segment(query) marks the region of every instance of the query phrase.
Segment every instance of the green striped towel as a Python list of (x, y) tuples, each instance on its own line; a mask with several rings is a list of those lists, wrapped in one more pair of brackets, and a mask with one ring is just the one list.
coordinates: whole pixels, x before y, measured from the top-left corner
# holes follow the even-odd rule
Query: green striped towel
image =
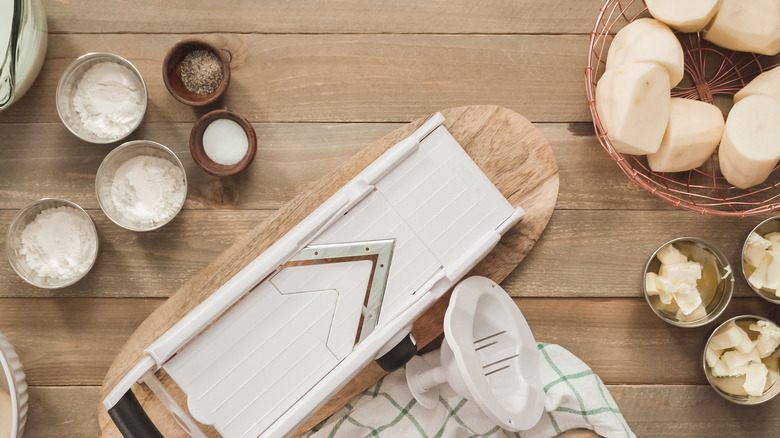
[[(635, 437), (603, 382), (585, 363), (564, 348), (554, 344), (539, 343), (541, 374), (546, 394), (545, 412), (538, 424), (528, 431), (517, 433), (504, 430), (492, 423), (476, 404), (460, 397), (447, 385), (441, 386), (439, 405), (429, 410), (417, 404), (408, 389), (403, 369), (393, 372), (312, 430), (306, 437), (312, 438), (379, 437), (496, 437), (533, 438), (552, 437), (568, 430), (580, 428), (590, 429), (605, 437)], [(425, 355), (423, 359), (432, 366), (438, 366), (439, 350)]]

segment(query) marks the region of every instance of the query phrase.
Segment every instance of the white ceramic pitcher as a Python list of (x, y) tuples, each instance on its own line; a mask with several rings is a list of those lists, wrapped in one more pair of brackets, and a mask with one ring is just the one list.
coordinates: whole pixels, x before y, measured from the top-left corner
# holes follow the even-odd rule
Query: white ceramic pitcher
[(0, 0), (0, 111), (6, 108), (16, 101), (20, 99), (33, 83), (39, 72), (45, 56), (47, 44), (47, 23), (44, 9), (39, 0)]

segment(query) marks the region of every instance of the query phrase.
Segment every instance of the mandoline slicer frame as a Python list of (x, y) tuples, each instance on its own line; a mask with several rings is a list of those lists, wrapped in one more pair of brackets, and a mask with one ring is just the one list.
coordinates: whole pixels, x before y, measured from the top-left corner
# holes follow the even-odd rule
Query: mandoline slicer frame
[[(103, 403), (125, 438), (162, 436), (140, 406), (131, 389), (136, 382), (146, 383), (190, 435), (204, 438), (200, 425), (210, 425), (225, 437), (278, 437), (290, 434), (369, 362), (383, 356), (408, 336), (412, 323), (492, 250), (501, 237), (525, 215), (521, 207), (513, 208), (448, 132), (439, 113), (408, 137), (392, 147), (144, 350), (145, 354), (109, 393)], [(154, 374), (162, 368), (188, 397), (186, 409), (178, 404)]]

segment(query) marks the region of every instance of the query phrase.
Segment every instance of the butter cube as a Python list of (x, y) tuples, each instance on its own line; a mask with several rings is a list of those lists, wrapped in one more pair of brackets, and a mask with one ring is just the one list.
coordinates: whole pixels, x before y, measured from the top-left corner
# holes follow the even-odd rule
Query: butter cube
[(747, 371), (749, 364), (743, 364), (738, 366), (734, 368), (729, 368), (722, 355), (716, 364), (711, 370), (713, 376), (720, 377), (733, 376), (737, 376), (744, 375)]
[(759, 267), (766, 257), (767, 255), (766, 251), (770, 247), (772, 243), (766, 239), (753, 232), (748, 236), (747, 245), (745, 248), (745, 261), (751, 266), (755, 268)]
[(770, 246), (766, 249), (779, 250), (780, 250), (780, 232), (773, 232), (767, 234), (762, 238), (770, 243)]
[(719, 350), (724, 350), (735, 347), (746, 342), (752, 342), (746, 332), (732, 321), (731, 322), (719, 330), (719, 332), (712, 337), (709, 344), (712, 349)]
[(764, 289), (773, 292), (777, 291), (780, 287), (780, 250), (771, 250), (766, 253), (771, 258), (771, 262), (767, 269), (767, 276), (766, 281), (764, 285)]
[(756, 341), (755, 349), (760, 355), (760, 357), (764, 358), (772, 355), (780, 344), (780, 339), (774, 338), (760, 333)]
[(768, 371), (766, 366), (762, 363), (751, 363), (748, 368), (745, 374), (746, 376), (745, 382), (743, 386), (747, 393), (752, 396), (760, 396), (762, 395), (767, 382), (767, 375)]
[(683, 314), (687, 316), (692, 314), (697, 308), (701, 307), (702, 301), (700, 294), (695, 287), (687, 283), (684, 283), (678, 286), (678, 292), (675, 296), (675, 300)]
[(717, 387), (728, 394), (740, 396), (746, 396), (748, 395), (744, 388), (744, 385), (746, 377), (744, 374), (740, 376), (731, 376), (719, 377), (713, 382)]
[(659, 291), (656, 285), (657, 274), (652, 272), (648, 272), (645, 277), (645, 290), (649, 296), (654, 296), (659, 294)]
[(657, 254), (657, 258), (665, 265), (674, 264), (684, 263), (689, 261), (685, 255), (684, 255), (671, 244), (669, 244), (660, 249)]
[(767, 255), (763, 260), (756, 270), (752, 273), (748, 279), (749, 283), (755, 287), (756, 289), (760, 289), (764, 287), (767, 281), (767, 276), (770, 265), (773, 259)]
[(723, 353), (723, 350), (715, 350), (708, 346), (705, 352), (705, 358), (707, 365), (711, 368), (715, 366)]
[(761, 358), (758, 351), (756, 349), (752, 349), (749, 353), (743, 353), (739, 351), (735, 350), (730, 350), (723, 353), (722, 357), (725, 362), (727, 367), (732, 370), (737, 368), (745, 364), (748, 364), (752, 362), (761, 362)]
[(701, 279), (702, 269), (702, 265), (696, 262), (683, 262), (685, 263), (669, 264), (663, 264), (660, 271), (660, 276), (670, 281), (676, 285), (680, 283), (691, 283), (695, 284), (697, 280)]

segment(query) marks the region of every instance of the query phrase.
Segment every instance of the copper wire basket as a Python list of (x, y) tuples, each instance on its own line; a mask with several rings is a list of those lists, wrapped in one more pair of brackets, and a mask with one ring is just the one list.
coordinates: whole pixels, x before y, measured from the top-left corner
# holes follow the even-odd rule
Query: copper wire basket
[[(608, 137), (596, 111), (595, 98), (595, 85), (605, 69), (607, 50), (616, 32), (635, 19), (651, 17), (643, 0), (608, 0), (601, 9), (590, 37), (588, 56), (589, 63), (585, 70), (587, 98), (597, 137), (604, 148), (627, 176), (641, 187), (673, 205), (703, 214), (744, 217), (780, 210), (780, 166), (776, 167), (765, 182), (746, 190), (737, 188), (727, 182), (720, 172), (716, 153), (701, 167), (687, 172), (657, 173), (649, 169), (645, 156), (635, 156), (616, 152)], [(766, 70), (778, 65), (778, 58), (728, 50), (714, 45), (704, 40), (700, 34), (677, 33), (685, 54), (685, 77), (679, 86), (671, 91), (672, 96), (699, 100), (714, 104), (727, 111), (731, 104), (731, 97), (757, 75)]]

